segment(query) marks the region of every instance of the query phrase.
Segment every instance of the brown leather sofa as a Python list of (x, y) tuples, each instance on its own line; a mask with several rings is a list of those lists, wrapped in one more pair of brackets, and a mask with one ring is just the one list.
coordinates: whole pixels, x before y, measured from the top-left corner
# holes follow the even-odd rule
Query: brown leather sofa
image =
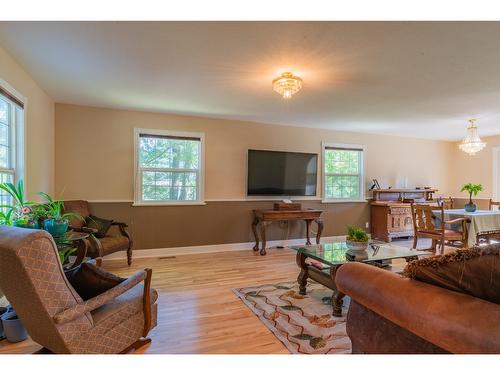
[(339, 269), (336, 276), (336, 284), (340, 291), (351, 297), (351, 301), (347, 317), (347, 332), (352, 342), (353, 353), (393, 354), (416, 353), (500, 353), (500, 305), (465, 294), (456, 292), (418, 281), (404, 278), (397, 274), (362, 263), (349, 263)]

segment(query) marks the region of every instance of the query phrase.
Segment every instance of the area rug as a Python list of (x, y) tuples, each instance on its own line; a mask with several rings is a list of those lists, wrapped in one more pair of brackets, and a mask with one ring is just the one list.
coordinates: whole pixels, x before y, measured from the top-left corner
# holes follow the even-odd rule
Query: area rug
[(351, 343), (346, 333), (345, 317), (348, 304), (348, 298), (344, 298), (343, 317), (332, 317), (331, 299), (332, 291), (317, 283), (308, 282), (307, 295), (303, 296), (298, 293), (298, 282), (283, 283), (233, 289), (233, 291), (283, 344), (292, 354), (351, 354)]

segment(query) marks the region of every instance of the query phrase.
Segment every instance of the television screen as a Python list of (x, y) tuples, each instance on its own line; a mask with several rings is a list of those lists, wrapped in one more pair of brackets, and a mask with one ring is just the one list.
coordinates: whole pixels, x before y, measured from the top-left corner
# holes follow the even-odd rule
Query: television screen
[(317, 154), (258, 150), (248, 150), (248, 164), (247, 195), (250, 196), (254, 195), (259, 196), (269, 195), (276, 196), (316, 196), (317, 174)]

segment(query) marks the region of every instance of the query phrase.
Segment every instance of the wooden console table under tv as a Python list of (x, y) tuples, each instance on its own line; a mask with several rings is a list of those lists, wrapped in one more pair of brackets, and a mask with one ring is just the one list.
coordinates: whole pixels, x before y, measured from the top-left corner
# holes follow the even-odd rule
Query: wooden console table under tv
[(427, 202), (432, 202), (432, 196), (438, 189), (377, 189), (373, 191), (373, 199), (370, 205), (371, 227), (371, 234), (373, 239), (381, 240), (387, 242), (391, 242), (393, 238), (405, 237), (409, 237), (414, 235), (411, 207), (407, 200), (421, 200)]
[(321, 234), (323, 230), (323, 222), (321, 218), (322, 210), (310, 209), (304, 210), (253, 210), (253, 216), (252, 229), (256, 243), (253, 249), (255, 251), (259, 251), (259, 237), (257, 228), (260, 224), (260, 235), (262, 244), (260, 250), (260, 255), (266, 255), (266, 228), (270, 223), (275, 222), (283, 221), (304, 220), (306, 223), (306, 245), (311, 245), (310, 238), (310, 226), (313, 221), (318, 225), (316, 237), (316, 244), (320, 243)]

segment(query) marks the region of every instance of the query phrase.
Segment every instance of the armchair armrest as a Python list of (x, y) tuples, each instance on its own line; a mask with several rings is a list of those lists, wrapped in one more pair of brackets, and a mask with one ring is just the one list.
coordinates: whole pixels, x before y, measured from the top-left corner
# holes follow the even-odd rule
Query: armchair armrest
[(115, 225), (126, 228), (128, 227), (128, 224), (127, 224), (123, 222), (114, 222), (110, 225)]
[(340, 267), (336, 276), (336, 284), (340, 291), (348, 295), (354, 300), (386, 319), (436, 345), (450, 352), (457, 353), (500, 353), (500, 330), (492, 327), (500, 327), (500, 305), (495, 304), (472, 296), (452, 291), (414, 280), (404, 278), (394, 273), (361, 263), (349, 263)]
[(457, 218), (455, 219), (444, 221), (445, 224), (453, 224), (461, 222), (465, 222), (466, 223), (470, 222), (470, 219), (468, 218)]
[(77, 318), (102, 306), (122, 294), (129, 290), (147, 278), (148, 274), (150, 270), (144, 270), (138, 272), (116, 286), (99, 295), (84, 302), (71, 307), (56, 314), (53, 318), (56, 324), (62, 324), (67, 323)]
[(82, 232), (90, 234), (95, 234), (98, 230), (93, 228), (85, 227), (74, 227), (70, 226), (70, 229), (77, 232)]

